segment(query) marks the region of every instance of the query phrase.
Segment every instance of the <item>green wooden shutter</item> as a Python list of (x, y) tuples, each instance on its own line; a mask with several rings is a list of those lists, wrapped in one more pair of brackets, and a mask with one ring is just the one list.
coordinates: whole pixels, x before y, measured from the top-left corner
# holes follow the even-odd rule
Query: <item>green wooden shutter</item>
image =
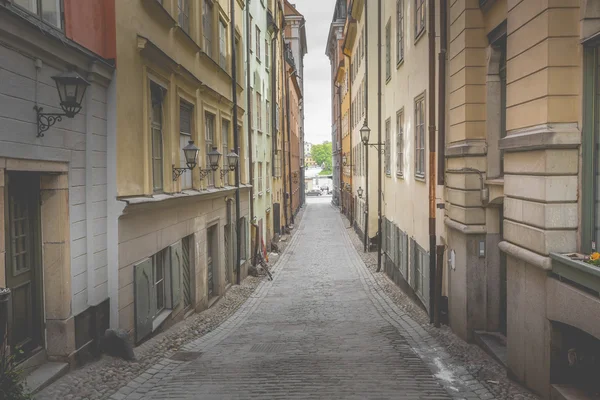
[(134, 266), (134, 290), (135, 312), (136, 343), (152, 332), (152, 325), (154, 314), (153, 288), (152, 269), (152, 260), (149, 258)]
[(421, 286), (422, 286), (421, 292), (423, 297), (422, 299), (425, 306), (428, 312), (430, 311), (430, 278), (429, 259), (429, 255), (424, 249), (421, 253), (421, 257), (422, 263), (421, 262), (422, 274)]
[(171, 282), (172, 308), (175, 309), (179, 304), (181, 300), (182, 286), (182, 281), (181, 277), (182, 271), (182, 244), (180, 240), (178, 242), (170, 246)]

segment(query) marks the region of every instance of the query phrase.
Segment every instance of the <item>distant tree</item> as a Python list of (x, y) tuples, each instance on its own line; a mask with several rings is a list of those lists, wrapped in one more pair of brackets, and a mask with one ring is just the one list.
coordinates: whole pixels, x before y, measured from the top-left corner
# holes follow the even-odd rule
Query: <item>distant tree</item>
[(325, 170), (332, 170), (332, 146), (331, 142), (323, 142), (325, 143), (313, 145), (311, 151), (311, 155), (316, 164), (320, 166)]

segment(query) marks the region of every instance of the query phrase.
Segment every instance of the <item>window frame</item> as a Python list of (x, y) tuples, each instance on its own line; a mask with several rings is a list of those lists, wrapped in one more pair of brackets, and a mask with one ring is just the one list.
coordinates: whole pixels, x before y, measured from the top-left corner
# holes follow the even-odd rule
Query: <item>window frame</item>
[[(209, 111), (204, 111), (204, 130), (205, 152), (205, 160), (206, 168), (210, 169), (212, 167), (209, 165), (210, 161), (208, 156), (208, 152), (210, 152), (215, 144), (215, 134), (216, 114)], [(215, 185), (214, 171), (209, 171), (206, 177), (206, 181), (207, 187), (214, 187)], [(209, 121), (212, 121), (212, 129), (208, 129)], [(212, 136), (209, 139), (209, 130)]]
[(256, 130), (260, 133), (262, 133), (262, 97), (260, 92), (256, 90)]
[(209, 57), (213, 58), (213, 30), (214, 8), (214, 3), (210, 0), (203, 0), (202, 17), (202, 22), (203, 50)]
[[(180, 98), (179, 105), (179, 130), (180, 144), (182, 144), (181, 141), (182, 136), (186, 136), (186, 140), (185, 145), (187, 145), (188, 141), (193, 140), (194, 124), (193, 120), (194, 116), (194, 106), (188, 102)], [(180, 185), (181, 189), (193, 189), (193, 176), (191, 170), (187, 170), (180, 176)], [(182, 128), (182, 111), (189, 112), (189, 132), (185, 132)], [(187, 168), (187, 165), (184, 152), (181, 147), (180, 152), (180, 168)], [(189, 185), (187, 185), (187, 181), (189, 178)]]
[(391, 177), (391, 118), (387, 118), (385, 122), (385, 128), (384, 157), (384, 169), (386, 176)]
[(387, 21), (385, 28), (385, 65), (386, 79), (386, 83), (389, 83), (391, 79), (391, 17)]
[[(221, 133), (222, 163), (222, 167), (224, 171), (228, 171), (223, 175), (222, 182), (223, 186), (230, 186), (230, 179), (229, 165), (227, 155), (230, 151), (229, 147), (231, 142), (230, 140), (231, 134), (231, 121), (226, 118), (221, 118)], [(225, 125), (227, 125), (227, 129), (225, 129)]]
[(224, 71), (229, 71), (228, 58), (228, 38), (227, 31), (228, 31), (226, 22), (221, 18), (218, 19), (219, 31), (219, 64)]
[(189, 35), (191, 30), (191, 7), (190, 0), (177, 0), (178, 22), (179, 26)]
[[(58, 3), (58, 18), (60, 26), (58, 26), (47, 20), (43, 16), (42, 0), (33, 0), (36, 4), (36, 10), (34, 11), (18, 3), (17, 0), (8, 1), (18, 8), (34, 16), (42, 22), (47, 25), (61, 32), (65, 33), (65, 29), (64, 6), (64, 0), (56, 0)], [(29, 2), (32, 0), (28, 0)]]
[(404, 177), (404, 108), (402, 108), (396, 112), (396, 118), (396, 175), (397, 177), (402, 178)]
[[(152, 184), (152, 189), (153, 193), (162, 193), (164, 189), (164, 144), (165, 140), (164, 136), (165, 114), (165, 109), (166, 89), (155, 81), (149, 79), (149, 89), (150, 95), (148, 101), (149, 101), (150, 115), (150, 140)], [(154, 119), (154, 104), (155, 95), (160, 90), (160, 121), (157, 123)], [(157, 130), (160, 135), (160, 149), (155, 148), (155, 134)], [(157, 172), (157, 162), (160, 164)], [(156, 155), (159, 151), (160, 155)]]
[(425, 180), (426, 170), (426, 164), (425, 160), (426, 152), (426, 144), (427, 140), (425, 132), (425, 119), (426, 113), (425, 96), (425, 92), (422, 93), (414, 99), (414, 115), (415, 119), (414, 124), (415, 158), (415, 178), (418, 180)]
[(397, 8), (396, 21), (396, 37), (397, 41), (396, 46), (397, 54), (397, 67), (403, 63), (404, 59), (404, 26), (405, 22), (404, 13), (404, 0), (397, 0), (396, 4)]
[(256, 58), (260, 64), (261, 60), (261, 31), (257, 24), (255, 27), (255, 32), (256, 36), (255, 40), (256, 50)]
[(414, 0), (414, 7), (415, 11), (414, 16), (415, 20), (414, 21), (414, 25), (415, 43), (417, 42), (426, 30), (427, 20), (426, 16), (427, 16), (426, 4), (425, 0)]

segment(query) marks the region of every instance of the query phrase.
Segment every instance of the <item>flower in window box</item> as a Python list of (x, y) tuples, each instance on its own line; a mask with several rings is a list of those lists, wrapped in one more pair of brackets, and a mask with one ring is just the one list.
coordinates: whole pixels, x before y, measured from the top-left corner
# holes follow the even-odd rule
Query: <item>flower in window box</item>
[(593, 252), (586, 261), (588, 263), (596, 266), (600, 266), (600, 253), (596, 252)]

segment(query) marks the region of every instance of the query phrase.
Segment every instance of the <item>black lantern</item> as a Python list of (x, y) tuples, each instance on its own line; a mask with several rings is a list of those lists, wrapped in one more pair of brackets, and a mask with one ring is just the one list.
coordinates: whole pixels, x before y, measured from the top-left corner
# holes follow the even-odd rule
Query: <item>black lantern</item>
[(363, 194), (363, 190), (362, 187), (359, 187), (357, 190), (358, 198), (362, 198)]
[(68, 71), (52, 77), (56, 84), (60, 99), (60, 105), (65, 114), (69, 118), (73, 118), (81, 109), (81, 104), (87, 88), (91, 84), (75, 71)]
[(194, 145), (194, 141), (189, 141), (187, 145), (182, 149), (185, 157), (187, 168), (175, 168), (173, 165), (173, 180), (176, 181), (178, 177), (182, 175), (186, 170), (192, 170), (197, 164), (197, 157), (199, 152), (199, 148)]
[(342, 158), (343, 166), (346, 166), (347, 164), (347, 156), (344, 154)]
[(361, 136), (361, 140), (364, 145), (368, 145), (371, 130), (370, 130), (365, 121), (365, 123), (362, 128), (361, 126), (360, 132)]
[(51, 78), (55, 81), (60, 100), (60, 106), (64, 113), (43, 113), (43, 108), (38, 106), (34, 106), (37, 116), (38, 132), (37, 137), (43, 137), (45, 132), (58, 121), (62, 121), (62, 117), (72, 118), (82, 110), (81, 106), (86, 90), (90, 83), (75, 71), (70, 70)]
[(228, 166), (231, 171), (233, 171), (237, 168), (239, 161), (239, 156), (232, 148), (230, 152), (227, 156), (226, 155), (228, 162)]
[(222, 154), (219, 152), (217, 147), (213, 146), (211, 151), (207, 153), (207, 157), (208, 157), (210, 169), (215, 172), (219, 167), (219, 160)]

